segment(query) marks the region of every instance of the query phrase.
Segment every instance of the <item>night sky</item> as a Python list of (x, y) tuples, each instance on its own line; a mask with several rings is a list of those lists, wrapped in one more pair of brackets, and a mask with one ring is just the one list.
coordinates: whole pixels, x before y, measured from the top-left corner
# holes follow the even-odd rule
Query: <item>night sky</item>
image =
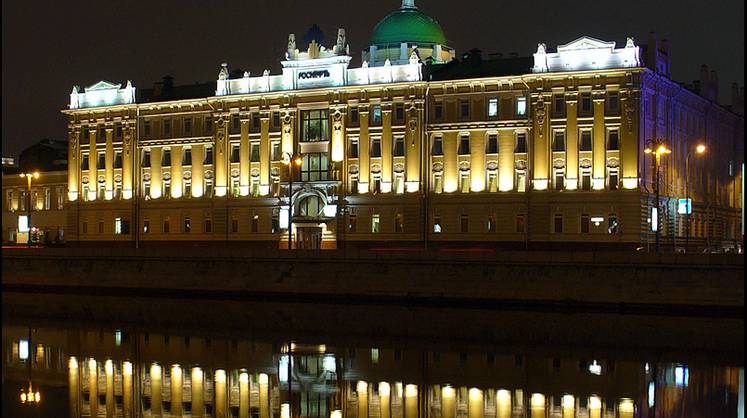
[[(149, 88), (164, 75), (171, 74), (176, 85), (216, 80), (221, 62), (228, 62), (230, 69), (242, 68), (257, 76), (266, 68), (277, 74), (286, 46), (288, 32), (293, 32), (299, 41), (314, 22), (325, 32), (327, 47), (334, 43), (337, 27), (345, 27), (353, 58), (352, 67), (360, 66), (360, 52), (367, 43), (374, 25), (387, 14), (400, 6), (401, 0), (357, 1), (352, 0), (156, 1), (34, 1), (8, 0), (2, 2), (2, 59), (2, 138), (3, 156), (16, 156), (24, 148), (44, 138), (67, 139), (66, 119), (59, 111), (67, 106), (72, 85), (88, 86), (102, 79), (118, 83), (131, 79), (137, 89)], [(690, 82), (698, 77), (700, 64), (707, 64), (718, 71), (720, 84), (720, 102), (730, 103), (730, 82), (744, 83), (744, 0), (695, 1), (691, 0), (630, 0), (605, 3), (597, 0), (555, 1), (539, 2), (522, 0), (416, 0), (420, 9), (440, 22), (452, 46), (460, 53), (475, 47), (484, 52), (516, 52), (525, 57), (535, 52), (538, 41), (552, 48), (585, 35), (624, 44), (626, 36), (634, 36), (637, 43), (645, 43), (651, 30), (669, 40), (674, 80)]]

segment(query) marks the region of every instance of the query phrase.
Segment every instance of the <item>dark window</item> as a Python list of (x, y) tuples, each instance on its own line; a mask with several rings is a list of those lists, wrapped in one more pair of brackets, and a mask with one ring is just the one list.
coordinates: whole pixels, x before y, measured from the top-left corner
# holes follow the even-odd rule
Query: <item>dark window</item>
[(491, 233), (496, 232), (497, 226), (497, 215), (495, 214), (491, 214), (488, 216), (487, 223), (487, 232)]
[(522, 214), (518, 214), (520, 215), (516, 215), (516, 222), (515, 229), (517, 233), (524, 233), (525, 231), (525, 216)]
[(581, 102), (580, 107), (579, 109), (582, 114), (588, 114), (592, 113), (593, 109), (592, 102), (592, 98), (591, 93), (582, 93), (581, 96)]
[(168, 218), (163, 220), (163, 233), (169, 233), (170, 231), (170, 221)]
[(104, 169), (105, 167), (105, 160), (106, 162), (105, 153), (103, 152), (98, 153), (97, 169)]
[(608, 218), (608, 233), (611, 234), (615, 234), (619, 232), (619, 226), (618, 219), (616, 215), (617, 214), (610, 214)]
[(460, 117), (463, 119), (469, 118), (470, 114), (470, 101), (468, 100), (460, 100)]
[(354, 125), (359, 123), (359, 112), (357, 107), (351, 107), (350, 110), (350, 120), (351, 124), (355, 124)]
[(459, 151), (459, 155), (463, 155), (470, 154), (470, 137), (467, 135), (465, 135), (460, 137)]
[(440, 137), (434, 137), (433, 145), (432, 150), (432, 155), (436, 156), (440, 156), (443, 155), (443, 139)]
[(98, 232), (99, 234), (103, 234), (104, 232), (104, 222), (103, 220), (99, 220), (98, 223)]
[(329, 140), (329, 131), (328, 110), (310, 110), (302, 112), (301, 131), (301, 142), (312, 142), (325, 141)]
[(260, 144), (255, 142), (253, 142), (252, 144), (251, 142), (250, 154), (250, 158), (251, 162), (259, 162), (260, 160)]
[(89, 170), (89, 155), (87, 154), (82, 154), (81, 159), (81, 170)]
[(359, 142), (358, 138), (352, 138), (350, 141), (349, 149), (348, 147), (349, 158), (358, 158), (359, 154)]
[(557, 170), (555, 173), (555, 190), (559, 191), (564, 189), (564, 172), (561, 170)]
[(144, 135), (146, 136), (150, 136), (151, 134), (151, 122), (149, 121), (145, 121), (144, 124)]
[(617, 130), (610, 130), (608, 136), (608, 150), (619, 150), (619, 131)]
[(371, 140), (371, 145), (370, 156), (373, 157), (381, 157), (381, 138), (377, 137), (373, 137)]
[(166, 120), (163, 121), (163, 132), (165, 136), (171, 135), (171, 120), (166, 119)]
[(518, 134), (517, 133), (516, 144), (515, 153), (526, 153), (527, 151), (527, 147), (526, 134), (522, 133)]
[(607, 103), (609, 112), (613, 114), (618, 114), (620, 109), (619, 104), (619, 93), (617, 92), (609, 92), (608, 95), (608, 99)]
[(190, 150), (189, 148), (184, 150), (182, 161), (182, 165), (184, 166), (188, 166), (192, 165), (192, 157), (191, 148)]
[(562, 214), (555, 214), (554, 217), (554, 224), (553, 222), (554, 229), (554, 233), (562, 233), (563, 231), (563, 218)]
[(403, 214), (401, 213), (397, 213), (395, 217), (395, 232), (404, 232), (404, 223)]
[(612, 190), (617, 190), (618, 188), (619, 179), (618, 172), (616, 171), (610, 171), (609, 176), (609, 189)]
[(558, 116), (562, 116), (565, 112), (565, 98), (563, 94), (558, 94), (554, 96), (553, 109), (553, 111), (554, 115)]
[(434, 107), (434, 118), (437, 120), (441, 120), (443, 117), (443, 103), (441, 102), (435, 102)]
[(587, 191), (591, 190), (591, 173), (587, 171), (583, 171), (585, 172), (582, 172), (582, 190)]
[(171, 151), (167, 149), (163, 151), (162, 162), (162, 166), (165, 167), (170, 167), (171, 165)]
[(324, 181), (328, 180), (329, 168), (328, 153), (311, 153), (303, 155), (303, 162), (301, 170), (301, 181)]
[(208, 133), (212, 133), (213, 129), (213, 118), (211, 117), (206, 117), (205, 122), (205, 132)]
[(257, 233), (259, 228), (259, 217), (258, 215), (254, 215), (251, 221), (251, 232), (253, 233)]
[(192, 133), (192, 118), (188, 118), (190, 117), (184, 119), (184, 130), (185, 134), (189, 134), (188, 135)]
[(185, 217), (183, 223), (184, 233), (190, 233), (191, 231), (191, 220), (189, 217)]
[(212, 231), (212, 220), (208, 218), (209, 219), (205, 219), (204, 224), (204, 232), (207, 233), (211, 233)]
[(273, 142), (272, 145), (272, 160), (275, 161), (279, 161), (282, 159), (281, 144), (280, 142)]
[(585, 214), (581, 215), (581, 225), (580, 229), (581, 233), (589, 233), (590, 229), (590, 219), (589, 215)]
[(239, 229), (239, 224), (238, 219), (232, 219), (231, 224), (231, 229), (232, 233), (237, 233)]
[(397, 157), (406, 155), (405, 154), (405, 141), (404, 137), (396, 137), (395, 140), (393, 156)]
[(144, 219), (143, 222), (143, 233), (147, 234), (150, 230), (150, 222), (148, 219)]
[(123, 130), (121, 125), (118, 125), (116, 128), (115, 133), (117, 138), (121, 138), (122, 136)]
[(404, 104), (398, 102), (395, 106), (395, 120), (399, 122), (405, 121), (404, 120)]
[(382, 114), (381, 105), (373, 105), (372, 108), (371, 124), (373, 125), (377, 125), (381, 124), (382, 118)]
[(272, 217), (271, 232), (272, 233), (274, 234), (280, 232), (279, 212), (274, 212)]
[(469, 230), (469, 219), (468, 215), (464, 214), (463, 213), (460, 217), (460, 231), (463, 233), (467, 233)]
[(121, 151), (117, 151), (116, 153), (115, 151), (114, 166), (115, 169), (122, 168), (122, 155)]
[(565, 132), (563, 131), (555, 131), (554, 134), (552, 149), (555, 152), (561, 152), (565, 151)]
[(582, 151), (592, 151), (592, 132), (587, 130), (581, 132), (581, 138), (579, 150)]
[(496, 134), (490, 134), (488, 137), (487, 147), (487, 151), (485, 151), (489, 154), (494, 154), (498, 153), (498, 138)]
[(357, 219), (356, 215), (352, 214), (350, 216), (349, 214), (348, 227), (348, 232), (355, 233), (357, 229)]
[(259, 113), (254, 112), (256, 113), (252, 113), (252, 132), (260, 132), (261, 128), (261, 119)]
[(203, 164), (213, 164), (213, 148), (211, 147), (206, 147), (205, 150), (205, 158)]
[(231, 117), (231, 128), (233, 132), (237, 132), (240, 131), (240, 116), (237, 114), (233, 114)]
[(280, 112), (273, 112), (272, 117), (272, 124), (274, 129), (280, 128), (281, 123)]
[(233, 163), (239, 163), (240, 161), (240, 147), (237, 145), (232, 145), (231, 148), (231, 155), (230, 162)]

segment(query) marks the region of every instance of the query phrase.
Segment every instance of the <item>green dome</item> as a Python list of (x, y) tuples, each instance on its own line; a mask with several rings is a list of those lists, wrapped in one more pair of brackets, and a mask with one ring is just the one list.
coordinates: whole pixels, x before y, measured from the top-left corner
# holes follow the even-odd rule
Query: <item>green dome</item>
[(391, 13), (382, 20), (375, 26), (370, 45), (398, 44), (404, 42), (410, 42), (429, 43), (445, 45), (447, 44), (446, 38), (442, 29), (436, 20), (424, 14), (415, 8), (402, 8)]

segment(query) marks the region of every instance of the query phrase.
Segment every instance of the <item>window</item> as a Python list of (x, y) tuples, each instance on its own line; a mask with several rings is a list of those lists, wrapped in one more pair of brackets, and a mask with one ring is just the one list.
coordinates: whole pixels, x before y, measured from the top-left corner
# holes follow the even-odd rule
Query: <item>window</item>
[(587, 214), (582, 214), (581, 217), (580, 233), (585, 234), (590, 232), (590, 216)]
[(187, 148), (186, 150), (185, 148), (182, 157), (182, 165), (185, 166), (191, 166), (192, 164), (192, 155), (191, 148)]
[(106, 162), (105, 153), (106, 152), (99, 152), (98, 154), (97, 169), (104, 169), (106, 165), (105, 162)]
[(207, 233), (212, 233), (212, 221), (210, 218), (206, 218), (204, 221), (204, 232)]
[(527, 151), (527, 147), (526, 134), (524, 133), (519, 133), (516, 137), (516, 142), (515, 153), (526, 153)]
[(460, 217), (460, 232), (463, 233), (468, 233), (469, 231), (469, 219), (468, 215), (464, 214), (463, 213)]
[(121, 199), (122, 193), (122, 185), (121, 180), (120, 182), (116, 182), (115, 185), (114, 197), (117, 199)]
[(212, 197), (213, 193), (213, 183), (212, 179), (205, 179), (205, 196), (210, 197)]
[(150, 185), (150, 181), (145, 181), (143, 184), (144, 193), (143, 194), (146, 199), (149, 199), (151, 192), (150, 194), (151, 189)]
[(348, 232), (355, 233), (357, 230), (357, 217), (355, 214), (351, 214), (350, 216), (349, 214), (348, 225)]
[(350, 139), (350, 143), (348, 149), (349, 158), (358, 158), (359, 154), (359, 141), (358, 137), (351, 137)]
[(275, 234), (280, 232), (280, 212), (278, 208), (274, 208), (273, 211), (272, 219), (271, 224), (271, 234)]
[(616, 214), (610, 214), (608, 217), (608, 233), (611, 234), (616, 234), (620, 232), (619, 230), (619, 226), (618, 219)]
[(213, 129), (213, 118), (211, 117), (206, 117), (205, 120), (205, 132), (208, 133), (212, 133)]
[(619, 177), (618, 170), (616, 169), (611, 169), (609, 172), (609, 190), (616, 190), (618, 189), (619, 181)]
[(191, 220), (189, 217), (185, 217), (183, 220), (183, 232), (186, 233), (190, 233), (191, 231)]
[(88, 225), (87, 221), (83, 221), (82, 224), (82, 232), (83, 234), (87, 234), (88, 233), (88, 229), (87, 225)]
[(374, 175), (373, 178), (373, 190), (374, 194), (377, 194), (381, 192), (381, 176), (379, 175)]
[(371, 139), (371, 143), (370, 156), (373, 157), (381, 157), (381, 138), (379, 137), (372, 137)]
[(442, 225), (441, 216), (439, 215), (435, 215), (434, 218), (433, 232), (436, 233), (441, 233), (442, 231)]
[(235, 132), (240, 131), (240, 118), (239, 114), (232, 114), (231, 117), (231, 130)]
[(122, 136), (123, 130), (121, 125), (117, 125), (115, 130), (115, 134), (117, 138), (121, 138)]
[(184, 129), (184, 133), (188, 135), (191, 135), (192, 131), (192, 118), (190, 117), (188, 117), (184, 119), (183, 123)]
[(592, 113), (593, 108), (592, 105), (592, 97), (590, 92), (586, 92), (581, 94), (581, 103), (579, 109), (579, 111), (583, 114), (588, 114)]
[(257, 132), (261, 131), (261, 119), (259, 113), (254, 112), (256, 113), (252, 113), (251, 117), (252, 121), (252, 127), (251, 127), (253, 132)]
[(234, 233), (238, 233), (239, 229), (239, 224), (238, 219), (235, 219), (235, 218), (231, 220), (231, 232)]
[(562, 169), (556, 169), (555, 172), (555, 183), (554, 181), (555, 189), (556, 191), (560, 191), (564, 189), (564, 170)]
[(565, 112), (565, 96), (562, 94), (556, 94), (555, 96), (554, 94), (553, 107), (553, 114), (557, 116), (562, 116)]
[(233, 163), (239, 163), (240, 161), (240, 149), (239, 145), (233, 144), (231, 146), (231, 153), (230, 162)]
[(211, 147), (206, 147), (205, 150), (205, 158), (203, 164), (208, 165), (214, 164), (213, 163), (213, 148)]
[(350, 110), (350, 116), (349, 116), (351, 124), (358, 124), (359, 122), (359, 112), (357, 107), (351, 107)]
[(151, 135), (151, 122), (149, 121), (145, 121), (143, 127), (143, 132), (146, 137)]
[(465, 155), (470, 154), (470, 136), (468, 135), (462, 135), (461, 137), (460, 135), (460, 140), (458, 154), (461, 155)]
[(192, 179), (185, 179), (184, 182), (184, 191), (183, 195), (188, 198), (192, 197), (191, 180)]
[(395, 216), (395, 232), (399, 233), (404, 232), (404, 221), (403, 214), (398, 212)]
[(525, 192), (526, 190), (526, 172), (523, 170), (516, 170), (516, 177), (515, 181), (516, 187), (516, 191), (521, 192)]
[(171, 151), (168, 149), (164, 149), (162, 159), (162, 166), (165, 167), (170, 167), (171, 165)]
[(163, 194), (165, 198), (170, 198), (171, 196), (171, 187), (170, 180), (164, 180), (163, 183), (163, 188), (164, 192)]
[(435, 102), (434, 105), (434, 119), (439, 120), (443, 119), (443, 102)]
[(561, 130), (554, 131), (554, 135), (552, 147), (553, 152), (564, 152), (565, 150), (565, 132)]
[(526, 113), (527, 107), (527, 101), (526, 97), (517, 97), (516, 100), (516, 115), (519, 116), (525, 116), (527, 112)]
[(251, 232), (253, 233), (257, 233), (259, 228), (259, 217), (258, 215), (254, 215), (251, 220)]
[(170, 231), (170, 220), (167, 216), (163, 221), (163, 233), (169, 233)]
[(498, 115), (498, 98), (490, 98), (488, 101), (488, 117), (497, 117)]
[(237, 198), (240, 196), (240, 182), (238, 177), (233, 177), (231, 180), (231, 189), (230, 189), (232, 197)]
[(616, 130), (610, 130), (608, 133), (607, 149), (610, 150), (619, 150), (619, 131), (615, 129)]
[(394, 193), (399, 194), (403, 194), (405, 189), (404, 184), (404, 174), (402, 173), (396, 173), (395, 172), (393, 189)]
[(585, 130), (581, 131), (581, 139), (579, 149), (579, 151), (592, 151), (592, 132), (589, 130)]
[(146, 218), (146, 219), (143, 220), (143, 232), (144, 234), (148, 234), (150, 230), (150, 220)]
[(44, 208), (46, 210), (50, 210), (51, 208), (51, 189), (47, 189), (49, 188), (45, 189)]
[(468, 100), (460, 100), (460, 118), (465, 119), (469, 118), (470, 114), (470, 101)]
[(443, 138), (438, 136), (437, 136), (433, 138), (433, 144), (432, 148), (431, 155), (435, 156), (439, 156), (443, 155)]
[(607, 99), (607, 106), (610, 113), (615, 114), (619, 113), (620, 108), (619, 105), (619, 92), (615, 91), (610, 91), (612, 92), (608, 92)]
[(489, 214), (487, 220), (487, 231), (488, 233), (492, 233), (496, 232), (497, 228), (497, 215), (495, 214)]
[(359, 180), (358, 175), (351, 175), (350, 178), (350, 188), (349, 193), (353, 195), (358, 194)]
[(462, 193), (469, 193), (470, 191), (470, 172), (468, 171), (462, 171), (460, 172), (459, 183), (460, 181), (459, 188), (461, 192)]
[(554, 233), (562, 233), (563, 231), (563, 215), (561, 214), (555, 214), (554, 216), (553, 229)]
[(99, 234), (103, 234), (104, 232), (104, 221), (102, 220), (98, 220), (98, 232)]
[(312, 142), (325, 141), (329, 140), (329, 118), (327, 110), (308, 110), (302, 112), (301, 129), (301, 142)]
[(311, 153), (303, 155), (303, 162), (301, 170), (301, 181), (324, 181), (328, 180), (329, 166), (328, 153)]
[(405, 141), (404, 137), (396, 137), (394, 147), (393, 156), (397, 157), (401, 157), (405, 155)]
[(171, 135), (171, 120), (170, 120), (167, 119), (163, 121), (163, 134), (166, 136)]
[(497, 154), (498, 152), (498, 138), (497, 134), (489, 134), (488, 136), (486, 153), (491, 154)]
[[(62, 211), (63, 207), (65, 198), (64, 193), (64, 189), (60, 187), (60, 188), (57, 189), (57, 209)], [(10, 197), (12, 201), (12, 191)]]
[(371, 226), (371, 233), (379, 233), (380, 231), (380, 215), (378, 214), (374, 214), (372, 215)]
[(404, 103), (399, 103), (395, 104), (395, 120), (399, 122), (403, 122), (405, 117), (404, 107)]
[(272, 115), (272, 124), (273, 128), (277, 129), (280, 128), (281, 124), (281, 121), (280, 112), (273, 112)]
[(282, 158), (281, 143), (279, 142), (273, 142), (271, 146), (272, 148), (272, 161), (280, 161)]
[(89, 156), (87, 153), (83, 153), (81, 157), (81, 170), (89, 170)]
[(435, 193), (439, 194), (443, 192), (443, 187), (442, 174), (440, 173), (436, 173), (435, 175), (434, 173), (433, 184), (434, 184), (433, 189)]
[(497, 192), (497, 170), (488, 170), (488, 176), (487, 180), (488, 182), (488, 186), (487, 188), (488, 192)]
[(587, 191), (591, 190), (591, 171), (589, 170), (582, 170), (581, 176), (582, 180), (581, 189), (585, 191)]
[(115, 152), (114, 163), (114, 167), (112, 168), (118, 169), (122, 168), (122, 155), (121, 151), (117, 151)]
[(253, 162), (260, 162), (260, 144), (256, 142), (252, 142), (250, 148), (250, 161)]
[(372, 105), (372, 109), (371, 124), (373, 125), (377, 125), (381, 124), (382, 118), (382, 114), (381, 105)]

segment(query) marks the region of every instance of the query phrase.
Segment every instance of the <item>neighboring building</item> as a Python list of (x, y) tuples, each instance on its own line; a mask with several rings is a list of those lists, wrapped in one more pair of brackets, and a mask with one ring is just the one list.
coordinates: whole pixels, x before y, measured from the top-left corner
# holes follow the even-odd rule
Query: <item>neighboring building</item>
[(12, 157), (2, 157), (2, 170), (3, 174), (11, 174), (16, 172), (17, 170), (17, 166), (14, 158)]
[[(232, 75), (223, 63), (211, 95), (204, 90), (214, 84), (174, 87), (170, 78), (137, 99), (134, 86), (100, 82), (84, 90), (74, 87), (69, 110), (62, 111), (70, 118), (68, 240), (87, 242), (223, 242), (288, 247), (289, 156), (300, 154), (304, 163), (294, 170), (291, 230), (299, 248), (332, 248), (347, 245), (460, 244), (514, 247), (561, 246), (577, 243), (633, 248), (655, 242), (651, 220), (654, 201), (652, 158), (643, 152), (649, 140), (662, 139), (673, 152), (662, 159), (658, 224), (663, 245), (684, 245), (687, 230), (684, 216), (678, 214), (678, 200), (688, 194), (694, 199), (689, 241), (692, 246), (733, 245), (739, 240), (744, 118), (719, 104), (712, 91), (707, 97), (671, 80), (667, 47), (653, 38), (642, 48), (629, 38), (623, 47), (584, 36), (552, 51), (541, 43), (533, 57), (482, 58), (476, 49), (454, 61), (439, 25), (407, 1), (378, 25), (371, 43), (380, 52), (398, 43), (398, 59), (364, 61), (362, 68), (349, 68), (351, 57), (344, 30), (340, 29), (334, 47), (324, 48), (318, 28), (310, 31), (301, 51), (290, 34), (281, 75)], [(691, 155), (689, 183), (685, 179), (686, 156), (701, 141), (709, 147), (705, 157)], [(397, 32), (390, 19), (421, 22), (423, 30)], [(424, 49), (442, 52), (423, 66)]]

